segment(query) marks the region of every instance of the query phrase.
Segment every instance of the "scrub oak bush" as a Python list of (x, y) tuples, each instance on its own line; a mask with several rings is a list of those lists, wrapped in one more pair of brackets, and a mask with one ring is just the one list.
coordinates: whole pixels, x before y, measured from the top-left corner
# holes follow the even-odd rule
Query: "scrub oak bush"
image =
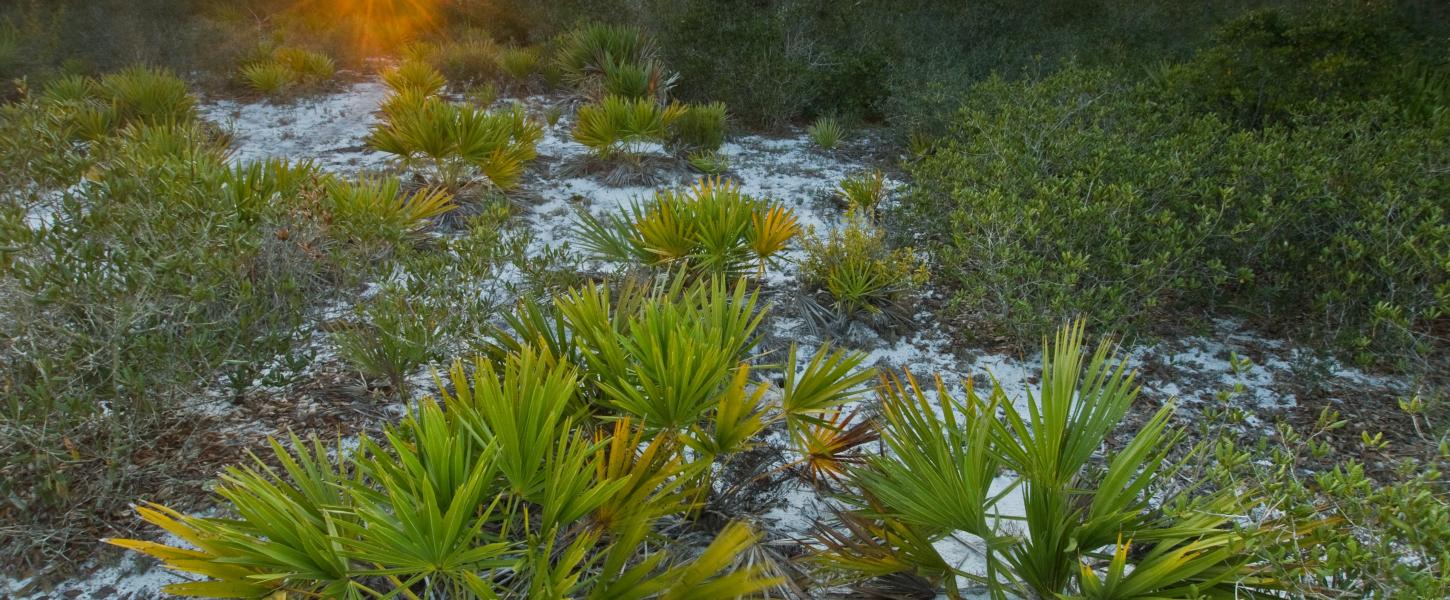
[(1387, 101), (1319, 103), (1282, 125), (1246, 131), (1212, 113), (1197, 113), (1148, 86), (1130, 86), (1101, 71), (1070, 68), (1036, 82), (988, 81), (973, 87), (957, 117), (954, 131), (931, 154), (909, 165), (914, 182), (896, 215), (915, 229), (933, 257), (941, 282), (953, 289), (955, 311), (975, 316), (1024, 342), (1069, 316), (1083, 314), (1110, 328), (1141, 327), (1186, 309), (1229, 309), (1335, 339), (1353, 350), (1386, 350), (1417, 361), (1442, 342), (1433, 333), (1450, 308), (1450, 233), (1444, 201), (1450, 182), (1444, 174), (1450, 127), (1444, 113), (1431, 120), (1410, 118)]

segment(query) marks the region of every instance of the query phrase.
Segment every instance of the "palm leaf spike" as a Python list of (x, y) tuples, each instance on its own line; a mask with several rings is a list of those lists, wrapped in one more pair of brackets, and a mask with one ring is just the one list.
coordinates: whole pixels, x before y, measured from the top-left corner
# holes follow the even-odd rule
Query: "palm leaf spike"
[(771, 205), (763, 212), (757, 211), (752, 216), (752, 226), (749, 232), (749, 244), (759, 259), (758, 276), (763, 278), (768, 261), (781, 251), (790, 240), (801, 232), (795, 213), (791, 210), (779, 205)]

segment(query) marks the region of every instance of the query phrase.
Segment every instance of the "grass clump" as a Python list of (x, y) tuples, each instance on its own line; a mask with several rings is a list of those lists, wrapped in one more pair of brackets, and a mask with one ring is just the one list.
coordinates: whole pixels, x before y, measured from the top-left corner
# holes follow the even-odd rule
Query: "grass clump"
[(762, 277), (767, 266), (800, 231), (795, 216), (789, 209), (745, 195), (733, 181), (705, 178), (687, 190), (658, 192), (650, 202), (634, 204), (627, 212), (600, 220), (584, 213), (579, 227), (585, 248), (601, 258), (670, 270), (681, 268), (693, 273), (713, 275), (736, 275), (754, 268)]

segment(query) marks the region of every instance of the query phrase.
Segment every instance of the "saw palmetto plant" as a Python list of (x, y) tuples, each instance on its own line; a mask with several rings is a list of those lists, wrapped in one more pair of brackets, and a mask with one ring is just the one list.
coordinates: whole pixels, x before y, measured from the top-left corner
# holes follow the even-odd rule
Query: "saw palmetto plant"
[(438, 94), (447, 84), (447, 80), (438, 70), (425, 62), (418, 60), (407, 60), (383, 72), (382, 79), (392, 92), (399, 93), (405, 90), (413, 90), (428, 95)]
[(191, 545), (191, 549), (135, 540), (110, 540), (114, 544), (159, 558), (167, 567), (201, 576), (204, 580), (167, 586), (168, 594), (214, 597), (314, 597), (347, 598), (514, 597), (679, 598), (726, 599), (751, 596), (782, 582), (741, 558), (758, 536), (744, 523), (727, 523), (705, 547), (686, 553), (647, 543), (662, 518), (677, 518), (689, 506), (678, 486), (688, 483), (679, 446), (624, 419), (587, 437), (567, 415), (582, 371), (573, 365), (545, 359), (540, 350), (528, 349), (506, 357), (498, 367), (487, 361), (475, 363), (471, 374), (459, 363), (449, 374), (453, 392), (421, 400), (401, 423), (388, 427), (379, 441), (363, 436), (354, 450), (292, 440), (295, 451), (273, 443), (278, 472), (264, 462), (230, 471), (217, 491), (234, 518), (197, 518), (151, 504), (138, 509), (143, 517)]
[(401, 181), (391, 177), (372, 177), (353, 181), (331, 178), (325, 182), (327, 205), (333, 215), (333, 224), (346, 236), (363, 241), (378, 240), (394, 241), (421, 230), (430, 220), (457, 208), (452, 194), (440, 188), (421, 189), (410, 194), (401, 193)]
[(242, 79), (250, 89), (265, 96), (273, 96), (281, 94), (298, 82), (297, 75), (288, 65), (276, 60), (266, 60), (257, 62), (244, 66), (240, 73)]
[(658, 54), (658, 47), (654, 40), (640, 28), (620, 25), (591, 24), (572, 31), (562, 36), (557, 43), (554, 60), (566, 80), (578, 87), (586, 88), (603, 75), (610, 66), (619, 64), (644, 65), (655, 61)]
[(884, 173), (878, 168), (872, 171), (860, 173), (846, 177), (838, 185), (836, 193), (846, 204), (848, 209), (859, 213), (874, 221), (877, 214), (877, 208), (886, 196), (886, 182)]
[(542, 127), (517, 106), (507, 110), (489, 111), (470, 106), (454, 104), (437, 97), (421, 96), (415, 88), (405, 88), (384, 106), (385, 121), (374, 126), (367, 139), (368, 144), (377, 150), (396, 156), (403, 166), (419, 168), (445, 188), (457, 192), (482, 179), (496, 188), (506, 190), (517, 185), (527, 165), (537, 157), (536, 145), (543, 135)]
[(511, 47), (503, 49), (500, 53), (500, 65), (504, 72), (517, 83), (527, 83), (531, 77), (537, 73), (541, 57), (541, 53), (539, 47)]
[(785, 207), (746, 195), (734, 181), (718, 178), (704, 178), (686, 190), (657, 192), (648, 202), (636, 202), (619, 214), (597, 218), (581, 212), (578, 228), (585, 248), (601, 259), (640, 264), (665, 269), (681, 267), (695, 274), (738, 275), (755, 268), (763, 275), (765, 268), (800, 231), (794, 213)]
[(840, 143), (846, 135), (845, 128), (837, 118), (828, 116), (816, 119), (807, 129), (807, 136), (819, 147), (826, 150), (834, 150)]
[(273, 54), (274, 59), (288, 67), (297, 77), (299, 81), (309, 85), (320, 83), (332, 78), (336, 72), (336, 63), (332, 57), (319, 52), (302, 48), (288, 47), (283, 47), (275, 50)]
[(724, 142), (728, 118), (726, 106), (722, 101), (699, 104), (687, 104), (682, 114), (671, 124), (669, 133), (670, 145), (675, 148), (696, 152), (709, 152), (718, 150)]
[[(1088, 355), (1084, 347), (1083, 326), (1081, 322), (1064, 327), (1043, 353), (1041, 390), (1017, 404), (997, 382), (983, 397), (969, 381), (960, 400), (937, 381), (939, 412), (913, 379), (883, 387), (882, 439), (892, 451), (849, 471), (862, 499), (854, 520), (885, 531), (913, 531), (931, 541), (959, 531), (980, 540), (986, 566), (983, 572), (959, 572), (910, 535), (897, 538), (867, 529), (826, 534), (825, 560), (849, 571), (881, 576), (887, 569), (913, 570), (943, 584), (951, 597), (960, 597), (958, 577), (988, 585), (994, 596), (1116, 598), (1267, 597), (1277, 585), (1244, 556), (1252, 543), (1291, 543), (1295, 535), (1270, 523), (1246, 526), (1234, 521), (1254, 509), (1252, 499), (1238, 498), (1229, 491), (1188, 502), (1164, 502), (1159, 510), (1149, 503), (1158, 482), (1170, 476), (1177, 465), (1167, 457), (1181, 438), (1169, 425), (1173, 404), (1160, 408), (1119, 451), (1109, 453), (1096, 467), (1094, 462), (1139, 391), (1133, 376), (1107, 342)], [(1003, 514), (1003, 497), (1020, 489), (1023, 514)], [(875, 550), (883, 547), (909, 559), (885, 564)], [(1135, 542), (1146, 547), (1146, 553), (1129, 552)], [(1019, 536), (1010, 522), (1026, 527)]]
[(651, 145), (663, 145), (668, 139), (669, 126), (684, 113), (684, 108), (677, 104), (664, 105), (648, 98), (630, 98), (611, 95), (603, 98), (599, 103), (586, 105), (578, 109), (573, 137), (576, 141), (588, 147), (596, 158), (606, 161), (617, 158), (633, 163), (638, 162), (642, 153)]
[(185, 82), (167, 70), (147, 67), (133, 67), (122, 71), (104, 76), (97, 84), (97, 89), (103, 99), (110, 102), (121, 123), (128, 124), (138, 122), (151, 124), (183, 122), (195, 117), (195, 99), (190, 93)]

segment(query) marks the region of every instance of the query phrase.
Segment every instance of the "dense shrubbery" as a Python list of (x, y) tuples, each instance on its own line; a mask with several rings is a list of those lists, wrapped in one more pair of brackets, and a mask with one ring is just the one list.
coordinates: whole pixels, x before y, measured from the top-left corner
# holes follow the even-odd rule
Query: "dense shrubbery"
[[(0, 346), (0, 387), (10, 394), (0, 426), (0, 474), (4, 528), (32, 530), (35, 541), (8, 545), (6, 559), (42, 565), (60, 561), (75, 544), (89, 543), (142, 488), (201, 485), (176, 470), (175, 461), (196, 449), (156, 439), (170, 435), (185, 441), (198, 420), (176, 414), (175, 402), (220, 379), (242, 388), (286, 376), (315, 307), (342, 288), (376, 275), (374, 259), (410, 245), (405, 235), (447, 206), (447, 197), (430, 192), (399, 196), (395, 185), (361, 186), (332, 181), (309, 163), (270, 162), (226, 165), (228, 139), (211, 125), (194, 120), (193, 99), (179, 81), (155, 70), (133, 70), (96, 79), (59, 79), (43, 93), (0, 107), (0, 165), (6, 165), (0, 224), (0, 284), (6, 307)], [(38, 221), (27, 221), (27, 210), (45, 215)], [(137, 462), (138, 451), (161, 459)]]
[(1025, 341), (1070, 315), (1089, 314), (1108, 326), (1141, 325), (1188, 307), (1218, 307), (1305, 325), (1364, 349), (1377, 345), (1428, 352), (1431, 332), (1450, 306), (1446, 262), (1450, 247), (1445, 210), (1447, 124), (1444, 113), (1431, 120), (1413, 120), (1387, 102), (1322, 103), (1284, 125), (1246, 132), (1211, 114), (1198, 114), (1154, 92), (1121, 84), (1105, 72), (1069, 69), (1034, 83), (985, 82), (965, 98), (953, 135), (933, 154), (911, 167), (917, 186), (905, 201), (907, 219), (929, 240), (943, 279), (956, 288), (956, 309), (984, 318)]
[[(1379, 96), (1398, 96), (1410, 90), (1404, 77), (1421, 74), (1420, 51), (1401, 15), (1392, 12), (1389, 1), (1332, 1), (1323, 6), (1293, 10), (1280, 8), (1257, 10), (1222, 26), (1210, 44), (1176, 71), (1188, 95), (1203, 106), (1250, 125), (1289, 122), (1295, 113), (1311, 109), (1314, 102), (1358, 100)], [(1443, 94), (1447, 77), (1441, 64), (1438, 100), (1442, 106), (1450, 96)], [(1444, 61), (1444, 56), (1431, 56), (1431, 60)]]

